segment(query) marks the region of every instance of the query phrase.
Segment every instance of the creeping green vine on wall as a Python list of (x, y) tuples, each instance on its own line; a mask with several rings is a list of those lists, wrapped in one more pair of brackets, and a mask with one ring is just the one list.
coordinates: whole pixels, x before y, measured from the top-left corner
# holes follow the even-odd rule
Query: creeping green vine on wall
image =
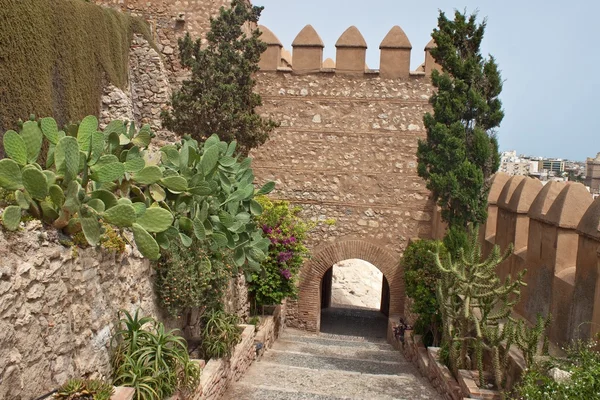
[(127, 82), (128, 54), (133, 33), (141, 33), (150, 41), (149, 29), (141, 20), (120, 12), (78, 0), (56, 0), (50, 1), (28, 0), (4, 0), (0, 9), (0, 19), (2, 26), (0, 30), (0, 120), (0, 132), (17, 128), (16, 123), (19, 119), (26, 120), (30, 112), (40, 115), (53, 115), (60, 126), (70, 121), (77, 121), (88, 115), (98, 115), (104, 79), (119, 87), (125, 87)]

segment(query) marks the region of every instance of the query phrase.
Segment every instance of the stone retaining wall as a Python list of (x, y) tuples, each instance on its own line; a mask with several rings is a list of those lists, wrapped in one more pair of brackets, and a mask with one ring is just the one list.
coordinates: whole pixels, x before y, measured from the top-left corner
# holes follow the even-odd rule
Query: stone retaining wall
[[(83, 249), (70, 247), (70, 238), (51, 230), (44, 229), (39, 221), (30, 221), (18, 232), (0, 231), (0, 399), (25, 400), (38, 397), (55, 389), (70, 378), (110, 378), (109, 350), (110, 340), (117, 322), (117, 311), (124, 309), (132, 313), (139, 309), (141, 315), (150, 316), (163, 322), (169, 328), (181, 328), (181, 321), (167, 317), (157, 306), (154, 288), (154, 268), (135, 248), (127, 245), (124, 255), (117, 256), (111, 252), (93, 248)], [(225, 301), (227, 309), (243, 318), (249, 308), (244, 276), (232, 280)], [(233, 377), (238, 379), (254, 356), (254, 332), (243, 341), (247, 351), (232, 359)]]
[[(255, 359), (269, 349), (280, 335), (285, 325), (285, 305), (276, 307), (274, 315), (261, 318), (261, 323), (257, 328), (253, 325), (239, 325), (244, 328), (241, 342), (235, 347), (229, 359), (211, 359), (202, 370), (200, 386), (199, 390), (194, 397), (194, 400), (210, 400), (219, 399), (227, 389), (231, 383), (239, 381)], [(260, 343), (263, 346), (256, 346)]]
[(157, 144), (163, 144), (163, 142), (173, 142), (175, 138), (174, 134), (162, 130), (161, 112), (167, 108), (172, 96), (172, 92), (169, 81), (168, 72), (163, 58), (152, 46), (149, 42), (140, 35), (134, 35), (129, 54), (129, 83), (128, 87), (121, 89), (109, 84), (105, 87), (102, 99), (101, 122), (102, 127), (106, 126), (110, 121), (118, 119), (131, 121), (135, 121), (138, 127), (148, 123), (157, 135)]
[[(397, 315), (389, 318), (387, 339), (389, 343), (402, 352), (405, 358), (416, 366), (424, 377), (428, 378), (432, 385), (445, 400), (460, 400), (468, 398), (479, 399), (500, 399), (501, 397), (498, 391), (479, 388), (476, 383), (478, 379), (477, 371), (459, 370), (460, 376), (458, 382), (453, 376), (449, 369), (439, 361), (439, 354), (440, 348), (433, 347), (425, 348), (419, 335), (414, 335), (412, 331), (406, 331), (404, 344), (400, 343), (393, 335), (393, 326), (398, 320)], [(508, 362), (506, 387), (509, 391), (520, 378), (525, 368), (524, 360), (519, 352), (511, 349)], [(488, 354), (484, 354), (484, 364), (489, 368)]]
[(229, 359), (211, 359), (206, 365), (202, 371), (200, 385), (202, 393), (195, 395), (194, 400), (209, 400), (218, 399), (225, 391), (231, 382), (238, 381), (253, 362), (256, 356), (254, 340), (256, 334), (254, 325), (240, 325), (243, 329), (241, 342), (234, 349)]
[(132, 312), (139, 308), (146, 315), (159, 318), (160, 314), (155, 302), (152, 282), (153, 268), (135, 249), (128, 246), (123, 256), (93, 249), (77, 250), (61, 245), (56, 231), (43, 230), (39, 221), (31, 221), (22, 232), (11, 233), (0, 230), (0, 399), (27, 400), (40, 396), (56, 388), (72, 377), (96, 378), (109, 376), (110, 370), (108, 348), (112, 330), (115, 325), (118, 310), (125, 309)]

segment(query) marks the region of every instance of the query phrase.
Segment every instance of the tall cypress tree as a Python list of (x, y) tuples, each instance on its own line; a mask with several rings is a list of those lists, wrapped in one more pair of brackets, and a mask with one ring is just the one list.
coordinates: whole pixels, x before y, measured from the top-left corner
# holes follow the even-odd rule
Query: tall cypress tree
[(481, 55), (480, 46), (485, 32), (486, 20), (478, 25), (476, 13), (469, 16), (456, 10), (454, 20), (450, 20), (440, 11), (437, 28), (431, 33), (436, 45), (431, 54), (443, 72), (433, 70), (431, 79), (436, 91), (430, 100), (434, 111), (433, 115), (426, 113), (424, 123), (428, 137), (418, 145), (418, 174), (427, 181), (427, 188), (432, 191), (435, 200), (442, 210), (442, 219), (453, 228), (461, 229), (472, 223), (477, 224), (485, 222), (487, 215), (487, 198), (489, 190), (489, 179), (499, 166), (498, 143), (494, 132), (504, 117), (501, 102), (498, 97), (502, 89), (502, 81), (498, 67), (493, 57), (485, 58)]
[(273, 121), (264, 119), (254, 111), (262, 104), (261, 96), (253, 91), (255, 84), (253, 74), (257, 72), (261, 54), (266, 50), (266, 44), (260, 40), (260, 30), (254, 29), (247, 34), (248, 27), (257, 25), (263, 7), (250, 6), (246, 0), (233, 0), (229, 9), (221, 8), (219, 16), (211, 20), (211, 29), (207, 36), (207, 43), (203, 48), (200, 39), (193, 41), (188, 33), (184, 38), (179, 40), (180, 59), (183, 66), (191, 69), (191, 78), (183, 82), (182, 88), (172, 96), (172, 111), (163, 113), (163, 125), (168, 129), (180, 134), (189, 134), (199, 142), (215, 133), (224, 141), (237, 140), (241, 153), (246, 154), (251, 149), (257, 147), (266, 141), (270, 132), (276, 125)]

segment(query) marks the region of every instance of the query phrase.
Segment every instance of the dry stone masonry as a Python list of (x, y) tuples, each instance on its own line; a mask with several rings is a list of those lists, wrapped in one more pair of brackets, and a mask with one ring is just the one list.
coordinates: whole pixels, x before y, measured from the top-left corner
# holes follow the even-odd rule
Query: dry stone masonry
[(108, 6), (142, 17), (149, 22), (158, 49), (165, 58), (169, 71), (170, 82), (174, 88), (178, 88), (181, 82), (187, 75), (179, 63), (178, 39), (188, 32), (195, 38), (200, 38), (204, 41), (205, 33), (210, 29), (210, 18), (217, 15), (221, 7), (227, 7), (231, 4), (231, 0), (99, 0), (95, 0), (96, 4)]
[(13, 233), (0, 231), (0, 329), (0, 399), (23, 400), (35, 398), (52, 390), (72, 377), (108, 377), (110, 373), (108, 349), (112, 329), (117, 321), (117, 313), (121, 308), (130, 311), (140, 308), (144, 314), (159, 317), (159, 312), (155, 303), (151, 277), (153, 273), (151, 266), (137, 251), (128, 246), (125, 255), (117, 257), (113, 254), (92, 249), (77, 250), (61, 245), (56, 232), (43, 230), (39, 221), (31, 221), (22, 232)]
[(168, 73), (161, 55), (140, 35), (134, 35), (129, 56), (129, 84), (127, 88), (121, 89), (109, 84), (105, 87), (102, 99), (102, 106), (101, 119), (103, 126), (116, 119), (135, 121), (138, 126), (149, 123), (157, 135), (159, 140), (166, 141), (173, 141), (175, 136), (170, 133), (163, 131), (160, 114), (168, 106), (172, 93), (168, 78)]

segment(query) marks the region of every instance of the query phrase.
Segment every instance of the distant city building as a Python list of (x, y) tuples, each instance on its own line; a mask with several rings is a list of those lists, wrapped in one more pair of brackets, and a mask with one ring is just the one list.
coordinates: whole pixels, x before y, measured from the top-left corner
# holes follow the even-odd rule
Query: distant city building
[(553, 172), (555, 174), (561, 174), (565, 169), (565, 164), (564, 160), (560, 159), (546, 159), (539, 161), (539, 170), (545, 170), (549, 172)]
[[(528, 156), (521, 154), (519, 156), (515, 150), (501, 153), (499, 171), (513, 176), (518, 175), (528, 176), (536, 178), (540, 180), (544, 183), (548, 181), (576, 181), (583, 182), (586, 174), (586, 166), (584, 162), (573, 161), (557, 158), (551, 158)], [(595, 167), (596, 186), (600, 187), (600, 153), (595, 162)]]
[(593, 193), (600, 193), (600, 154), (599, 152), (595, 158), (588, 158), (586, 162), (586, 175), (585, 184), (590, 187), (590, 191)]
[(538, 169), (537, 166), (537, 162), (534, 162), (527, 158), (518, 157), (515, 150), (501, 153), (501, 162), (500, 166), (499, 171), (506, 173), (510, 175), (520, 175), (527, 176), (531, 173), (537, 173)]

